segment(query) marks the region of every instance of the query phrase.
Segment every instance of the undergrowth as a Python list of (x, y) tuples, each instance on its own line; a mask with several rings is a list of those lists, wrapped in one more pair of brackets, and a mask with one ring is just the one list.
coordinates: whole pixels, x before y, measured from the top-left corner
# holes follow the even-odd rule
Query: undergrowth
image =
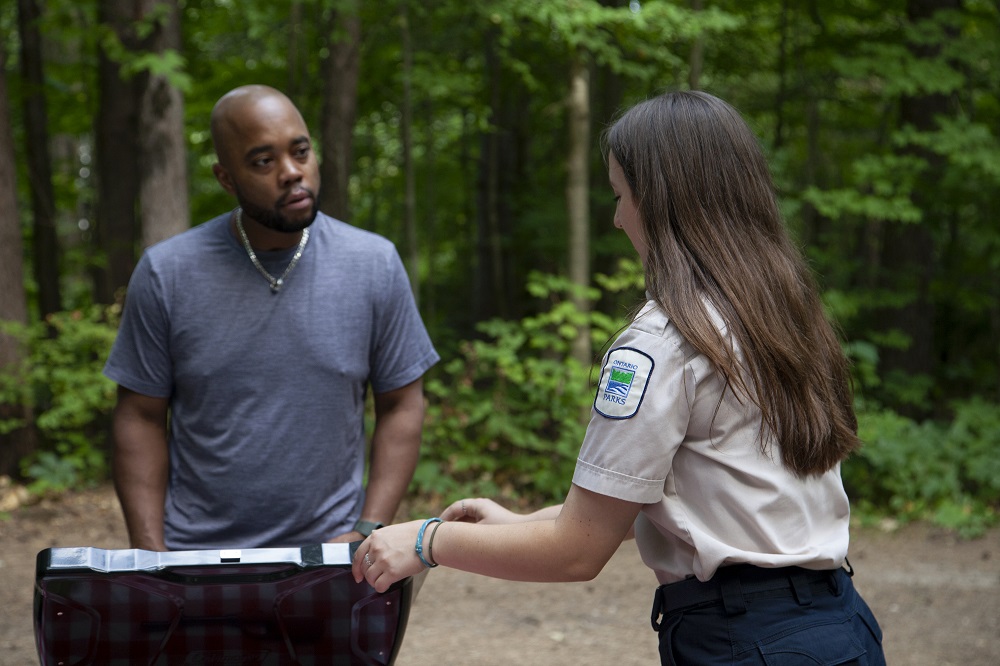
[[(562, 278), (534, 274), (528, 283), (533, 297), (546, 305), (536, 314), (517, 321), (491, 320), (480, 324), (478, 338), (461, 342), (426, 379), (428, 406), (422, 455), (411, 486), (410, 504), (438, 511), (456, 498), (471, 496), (497, 497), (508, 506), (526, 508), (561, 500), (569, 486), (596, 386), (601, 355), (627, 320), (624, 309), (618, 319), (596, 312), (581, 313), (573, 301), (598, 299), (597, 289), (582, 290)], [(949, 419), (917, 422), (876, 404), (858, 403), (862, 450), (843, 464), (842, 473), (855, 516), (868, 523), (890, 517), (899, 521), (927, 520), (972, 537), (997, 522), (1000, 493), (1000, 405), (979, 397), (950, 404)], [(116, 332), (118, 309), (95, 306), (54, 315), (45, 322), (26, 327), (5, 325), (2, 331), (15, 337), (26, 351), (24, 363), (0, 373), (0, 405), (20, 407), (2, 413), (23, 415), (0, 420), (0, 436), (27, 425), (24, 415), (32, 414), (41, 441), (37, 451), (22, 462), (21, 473), (33, 493), (59, 492), (108, 478), (107, 433), (116, 387), (100, 373)], [(598, 278), (604, 295), (619, 294), (623, 302), (641, 295), (641, 266), (627, 261), (616, 275)], [(868, 346), (848, 347), (860, 383), (872, 381), (875, 361)], [(573, 358), (573, 342), (581, 329), (589, 330), (594, 358), (585, 363)]]

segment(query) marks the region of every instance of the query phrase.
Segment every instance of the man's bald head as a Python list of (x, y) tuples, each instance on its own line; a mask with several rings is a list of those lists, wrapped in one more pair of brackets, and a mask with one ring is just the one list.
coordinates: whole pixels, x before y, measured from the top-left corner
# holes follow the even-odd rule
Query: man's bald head
[(228, 167), (232, 156), (229, 153), (237, 137), (247, 132), (252, 124), (260, 121), (259, 114), (261, 109), (269, 107), (285, 107), (293, 111), (294, 115), (306, 126), (300, 112), (285, 94), (274, 88), (264, 85), (254, 84), (239, 87), (232, 90), (219, 99), (213, 108), (210, 118), (210, 128), (213, 146), (219, 161), (222, 165)]

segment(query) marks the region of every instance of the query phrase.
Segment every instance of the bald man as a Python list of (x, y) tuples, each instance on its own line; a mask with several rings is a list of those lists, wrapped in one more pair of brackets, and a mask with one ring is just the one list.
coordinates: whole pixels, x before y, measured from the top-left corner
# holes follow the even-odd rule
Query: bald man
[[(320, 179), (309, 131), (297, 107), (280, 91), (255, 84), (230, 91), (217, 102), (211, 114), (211, 130), (217, 161), (212, 170), (221, 187), (236, 199), (236, 208), (146, 250), (130, 281), (120, 330), (103, 372), (119, 385), (113, 421), (113, 475), (132, 547), (153, 550), (277, 547), (298, 547), (329, 541), (356, 541), (392, 520), (412, 476), (418, 457), (424, 410), (422, 376), (439, 359), (414, 303), (407, 276), (394, 246), (387, 240), (319, 212)], [(364, 426), (365, 396), (372, 391), (375, 419), (369, 449)]]

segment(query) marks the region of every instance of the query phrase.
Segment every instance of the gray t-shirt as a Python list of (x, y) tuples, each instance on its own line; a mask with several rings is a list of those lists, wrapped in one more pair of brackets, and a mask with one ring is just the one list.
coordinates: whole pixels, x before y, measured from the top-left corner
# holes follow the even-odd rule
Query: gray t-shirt
[[(279, 547), (319, 543), (351, 529), (364, 501), (363, 477), (366, 451), (364, 404), (368, 385), (376, 394), (400, 388), (420, 378), (439, 358), (420, 319), (399, 254), (388, 240), (321, 214), (310, 228), (311, 236), (299, 262), (275, 294), (228, 228), (229, 213), (147, 249), (131, 278), (119, 334), (103, 372), (117, 383), (140, 394), (170, 399), (170, 471), (165, 510), (165, 544), (172, 549)], [(260, 253), (259, 258), (272, 275), (281, 275), (294, 253), (295, 249)]]

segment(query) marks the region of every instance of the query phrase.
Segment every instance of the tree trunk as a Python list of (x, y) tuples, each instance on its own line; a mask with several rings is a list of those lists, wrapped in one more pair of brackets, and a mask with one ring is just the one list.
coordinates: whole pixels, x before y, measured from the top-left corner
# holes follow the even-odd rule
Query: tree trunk
[[(933, 375), (938, 364), (934, 333), (935, 305), (930, 292), (932, 280), (939, 267), (932, 229), (946, 221), (950, 212), (939, 209), (940, 203), (934, 193), (944, 167), (941, 156), (923, 148), (909, 146), (903, 150), (922, 159), (928, 164), (911, 196), (915, 204), (924, 214), (919, 224), (894, 223), (888, 226), (883, 249), (882, 274), (885, 288), (911, 295), (911, 300), (903, 307), (882, 311), (881, 322), (884, 329), (899, 329), (909, 335), (910, 343), (905, 349), (884, 349), (881, 356), (883, 373), (897, 370), (909, 375)], [(933, 132), (938, 126), (936, 117), (949, 115), (953, 101), (951, 96), (942, 94), (925, 94), (920, 96), (904, 97), (901, 101), (901, 125), (910, 126), (919, 132)], [(908, 0), (908, 18), (914, 24), (930, 19), (940, 10), (959, 10), (961, 0)], [(940, 45), (911, 44), (910, 51), (917, 57), (938, 57)], [(908, 415), (921, 416), (919, 412), (900, 406)]]
[[(820, 101), (817, 97), (813, 89), (806, 91), (806, 160), (801, 175), (802, 181), (799, 187), (803, 190), (811, 186), (824, 187), (821, 170), (824, 157), (820, 144), (820, 138), (822, 130), (822, 119), (820, 109)], [(807, 201), (802, 201), (801, 224), (798, 235), (798, 242), (803, 245), (812, 245), (820, 236), (820, 220), (817, 209)]]
[(288, 65), (288, 84), (286, 93), (290, 99), (298, 99), (303, 92), (302, 84), (305, 79), (305, 68), (308, 57), (304, 54), (303, 25), (303, 9), (301, 0), (292, 0), (289, 16)]
[[(169, 83), (165, 75), (145, 73), (142, 78), (139, 124), (140, 171), (140, 206), (142, 225), (142, 243), (145, 248), (190, 228), (183, 101), (180, 91)], [(176, 2), (166, 3), (169, 10), (163, 19), (157, 23), (147, 42), (149, 51), (160, 54), (167, 50), (181, 50), (179, 9)], [(141, 17), (147, 17), (163, 0), (138, 0), (137, 7)]]
[(486, 74), (485, 78), (489, 93), (489, 129), (480, 135), (481, 148), (478, 167), (476, 216), (477, 226), (477, 258), (474, 281), (476, 286), (473, 297), (475, 320), (480, 321), (496, 316), (506, 317), (507, 313), (506, 299), (504, 295), (503, 267), (500, 228), (499, 192), (500, 188), (500, 135), (501, 101), (499, 60), (495, 48), (495, 35), (492, 28), (484, 38)]
[[(691, 90), (698, 90), (700, 87), (700, 80), (703, 68), (704, 59), (705, 41), (703, 34), (699, 34), (695, 39), (691, 51), (689, 65), (688, 85)], [(702, 12), (704, 3), (703, 0), (692, 0), (692, 9), (696, 14)]]
[[(424, 178), (421, 188), (424, 212), (426, 211), (424, 221), (424, 251), (428, 257), (435, 257), (434, 241), (437, 237), (437, 230), (435, 222), (437, 213), (436, 178)], [(417, 106), (423, 119), (424, 156), (426, 165), (434, 165), (437, 159), (433, 121), (434, 117), (434, 110), (430, 101), (424, 100)], [(421, 309), (427, 320), (434, 321), (437, 309), (437, 301), (433, 287), (435, 282), (434, 261), (427, 261), (424, 273), (428, 286), (421, 301)]]
[[(98, 74), (99, 100), (95, 124), (95, 167), (96, 179), (95, 242), (106, 259), (106, 268), (96, 273), (95, 280), (95, 299), (101, 303), (113, 303), (117, 290), (125, 288), (133, 269), (140, 232), (136, 212), (136, 203), (139, 196), (138, 117), (141, 92), (137, 78), (123, 79), (120, 64), (112, 60), (102, 47), (98, 54)], [(99, 22), (113, 31), (124, 45), (135, 45), (131, 35), (132, 17), (132, 0), (99, 0)]]
[(413, 155), (412, 122), (413, 116), (412, 85), (411, 81), (413, 60), (412, 46), (407, 4), (405, 0), (401, 4), (402, 77), (403, 91), (401, 105), (401, 133), (405, 187), (403, 220), (408, 270), (412, 290), (419, 305), (420, 282), (419, 277), (419, 255), (416, 218), (416, 194)]
[[(569, 251), (568, 264), (570, 281), (582, 287), (590, 286), (590, 257), (589, 164), (591, 121), (589, 94), (589, 71), (584, 53), (578, 53), (572, 62), (568, 103), (569, 144), (568, 149), (566, 194), (569, 228)], [(573, 346), (573, 357), (585, 367), (591, 363), (592, 349), (589, 326), (583, 326), (579, 330)], [(587, 298), (574, 296), (574, 304), (580, 312), (589, 313), (590, 304)]]
[(789, 32), (788, 18), (789, 12), (788, 0), (782, 0), (780, 11), (777, 69), (778, 86), (775, 96), (775, 118), (773, 146), (775, 150), (783, 148), (784, 143), (784, 126), (785, 104), (787, 99), (788, 81), (789, 76), (788, 67)]
[[(11, 122), (6, 74), (7, 53), (6, 45), (0, 45), (0, 209), (10, 212), (0, 217), (0, 321), (10, 321), (27, 324), (28, 318), (24, 280), (23, 243), (16, 190), (16, 161)], [(17, 360), (20, 354), (9, 338), (0, 333), (0, 367)]]
[[(0, 217), (0, 322), (28, 323), (28, 313), (24, 284), (23, 243), (16, 191), (15, 153), (10, 118), (9, 100), (6, 79), (7, 50), (5, 45), (0, 45), (0, 209), (10, 212)], [(35, 449), (34, 429), (29, 425), (0, 435), (0, 475), (18, 476), (19, 461)], [(26, 351), (16, 339), (0, 330), (0, 373), (14, 369), (24, 361)], [(31, 420), (22, 404), (0, 402), (0, 420), (24, 420), (30, 424)]]
[(321, 125), (321, 179), (323, 190), (324, 210), (336, 218), (350, 222), (349, 182), (352, 161), (353, 135), (357, 105), (357, 92), (360, 62), (361, 23), (358, 0), (342, 3), (349, 8), (343, 11), (331, 11), (326, 24), (326, 34), (331, 36), (328, 45), (329, 55), (321, 62), (324, 84)]
[(58, 238), (55, 220), (55, 209), (49, 141), (47, 107), (45, 98), (41, 36), (38, 24), (40, 13), (39, 3), (34, 0), (18, 0), (18, 17), (21, 42), (21, 61), (25, 86), (24, 103), (27, 159), (33, 218), (33, 248), (34, 274), (38, 287), (38, 307), (41, 318), (62, 309), (60, 283)]

